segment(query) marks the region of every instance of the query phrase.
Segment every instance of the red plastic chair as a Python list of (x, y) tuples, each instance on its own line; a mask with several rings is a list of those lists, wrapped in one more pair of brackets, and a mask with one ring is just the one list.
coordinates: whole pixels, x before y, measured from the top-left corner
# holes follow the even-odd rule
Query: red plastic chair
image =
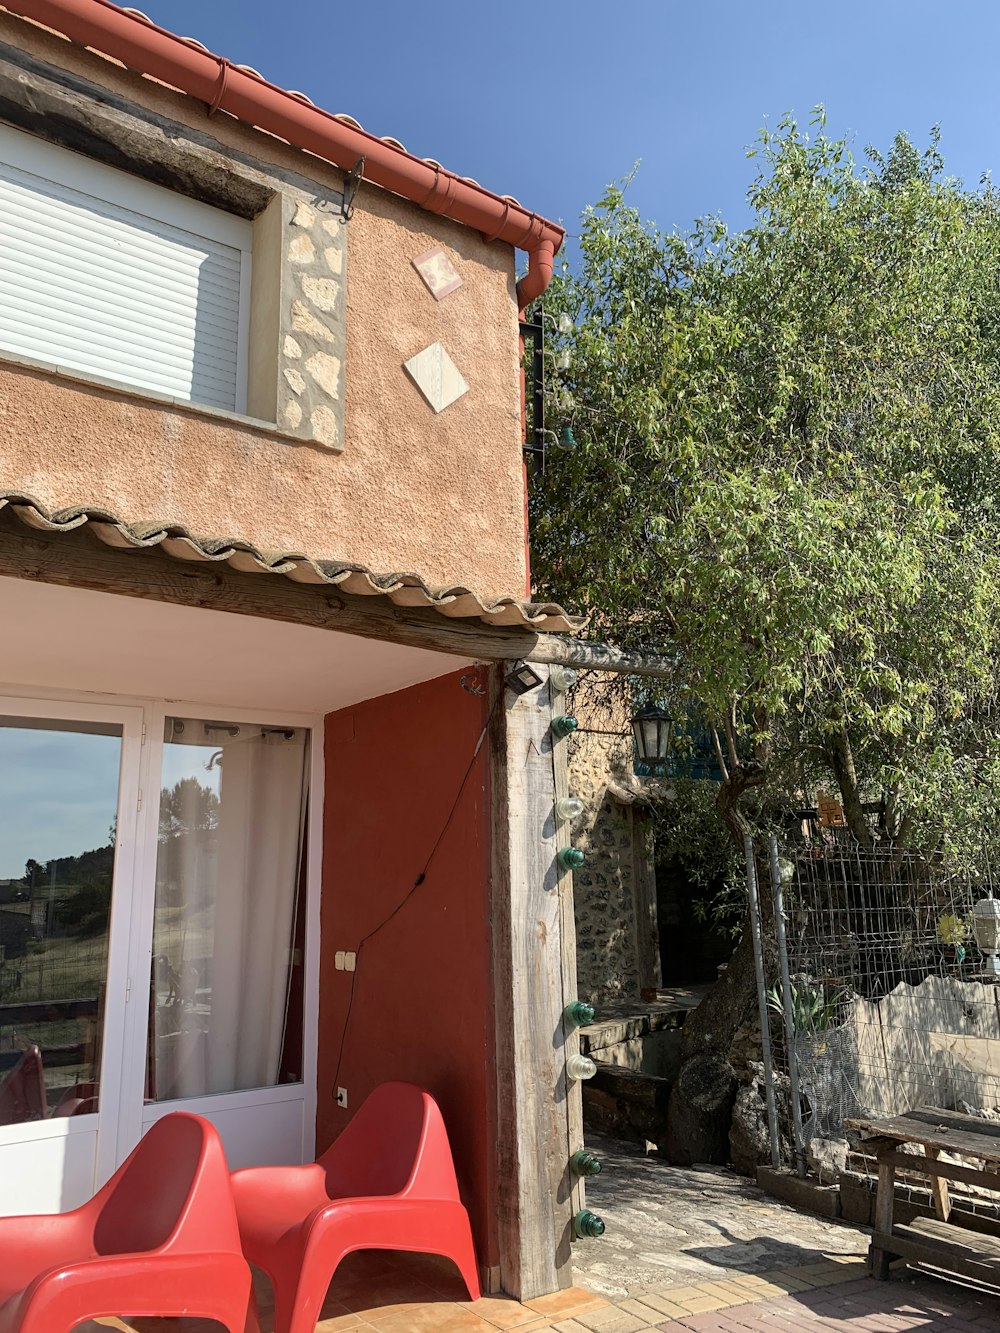
[(479, 1280), (468, 1214), (460, 1201), (450, 1146), (440, 1110), (429, 1093), (409, 1083), (385, 1083), (370, 1094), (342, 1134), (317, 1162), (299, 1167), (262, 1167), (236, 1171), (232, 1178), (244, 1254), (271, 1276), (275, 1294), (274, 1333), (313, 1333), (332, 1275), (343, 1258), (353, 1250), (379, 1248), (445, 1255), (457, 1264), (472, 1300), (480, 1296)]
[(0, 1080), (0, 1125), (16, 1124), (43, 1119), (47, 1113), (47, 1099), (42, 1054), (38, 1046), (33, 1044), (27, 1047), (18, 1061), (4, 1079)]
[(251, 1274), (242, 1253), (223, 1147), (213, 1126), (198, 1116), (174, 1112), (155, 1123), (119, 1170), (91, 1201), (71, 1212), (54, 1215), (0, 1218), (0, 1333), (66, 1333), (83, 1320), (116, 1315), (195, 1317), (218, 1320), (231, 1333), (257, 1333), (256, 1312), (251, 1300)]

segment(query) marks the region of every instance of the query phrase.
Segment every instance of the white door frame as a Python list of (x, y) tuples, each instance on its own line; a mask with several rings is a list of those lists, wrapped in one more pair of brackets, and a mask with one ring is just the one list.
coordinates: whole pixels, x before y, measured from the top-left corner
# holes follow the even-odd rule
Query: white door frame
[[(317, 1095), (320, 920), (324, 787), (324, 717), (318, 715), (207, 704), (186, 699), (168, 701), (45, 689), (28, 697), (14, 686), (0, 694), (0, 710), (31, 716), (117, 722), (123, 726), (115, 869), (102, 1057), (95, 1185), (102, 1184), (138, 1141), (145, 1125), (174, 1109), (184, 1109), (208, 1116), (298, 1102), (302, 1107), (301, 1142), (288, 1143), (286, 1160), (308, 1161), (314, 1156)], [(148, 1016), (148, 983), (152, 945), (160, 782), (165, 718), (173, 714), (305, 729), (310, 733), (303, 989), (303, 1082), (143, 1106)], [(3, 1129), (3, 1143), (28, 1141), (83, 1132), (86, 1117), (71, 1117)]]
[(97, 1132), (93, 1171), (96, 1180), (104, 1179), (114, 1171), (117, 1137), (117, 1124), (121, 1111), (122, 1068), (121, 1064), (125, 1005), (119, 1001), (126, 994), (134, 876), (137, 829), (137, 796), (139, 790), (143, 719), (142, 708), (130, 704), (33, 697), (25, 695), (0, 694), (0, 712), (10, 716), (58, 721), (87, 721), (119, 725), (122, 729), (114, 861), (100, 1067), (98, 1071), (99, 1104), (95, 1116), (65, 1117), (2, 1127), (0, 1141), (4, 1147)]
[[(119, 1123), (118, 1156), (121, 1161), (139, 1140), (145, 1126), (173, 1110), (182, 1109), (206, 1116), (286, 1102), (302, 1101), (303, 1117), (299, 1160), (310, 1160), (314, 1153), (317, 1098), (320, 897), (322, 857), (323, 769), (323, 718), (274, 710), (234, 709), (183, 700), (147, 704), (147, 742), (144, 747), (141, 786), (143, 794), (138, 843), (135, 905), (133, 911), (130, 956), (132, 963), (131, 994), (138, 1002), (128, 1004), (124, 1040), (128, 1051), (142, 1051), (143, 1059), (123, 1062), (125, 1088)], [(209, 717), (221, 723), (229, 721), (309, 730), (309, 806), (306, 830), (306, 902), (303, 1023), (303, 1081), (298, 1083), (143, 1105), (148, 991), (154, 913), (160, 777), (166, 716)]]

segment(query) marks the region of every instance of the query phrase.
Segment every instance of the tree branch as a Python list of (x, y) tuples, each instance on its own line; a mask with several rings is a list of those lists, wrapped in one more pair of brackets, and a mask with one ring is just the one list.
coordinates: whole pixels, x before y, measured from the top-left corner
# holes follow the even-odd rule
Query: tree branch
[(712, 726), (711, 733), (714, 748), (722, 776), (723, 783), (730, 783), (730, 774), (723, 753), (717, 728)]
[(724, 720), (724, 728), (730, 761), (733, 772), (738, 771), (741, 766), (735, 742), (735, 738), (732, 721), (728, 716)]

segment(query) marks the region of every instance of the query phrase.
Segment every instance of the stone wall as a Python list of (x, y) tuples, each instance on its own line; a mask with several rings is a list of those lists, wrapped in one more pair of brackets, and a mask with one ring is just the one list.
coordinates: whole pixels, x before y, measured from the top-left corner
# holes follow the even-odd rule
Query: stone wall
[(278, 356), (282, 376), (278, 386), (278, 421), (283, 429), (332, 448), (343, 448), (343, 398), (342, 385), (345, 312), (341, 280), (344, 269), (344, 225), (339, 215), (328, 208), (321, 212), (322, 198), (307, 200), (284, 198), (282, 202), (288, 220), (283, 228), (282, 302)]
[(575, 828), (574, 843), (586, 853), (586, 864), (573, 873), (579, 997), (594, 1002), (640, 998), (640, 988), (660, 983), (650, 827), (631, 771), (632, 739), (582, 730), (569, 739), (570, 789), (585, 802), (585, 812)]

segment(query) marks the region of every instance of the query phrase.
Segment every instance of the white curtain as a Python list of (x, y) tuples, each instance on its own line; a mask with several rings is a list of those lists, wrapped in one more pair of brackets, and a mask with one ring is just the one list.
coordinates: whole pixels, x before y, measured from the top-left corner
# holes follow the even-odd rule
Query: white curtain
[[(198, 797), (193, 784), (182, 792), (182, 808), (198, 799), (201, 809), (187, 812), (168, 876), (158, 875), (157, 930), (154, 940), (154, 991), (157, 1003), (155, 1097), (161, 1100), (271, 1086), (277, 1082), (284, 1034), (303, 835), (306, 770), (306, 732), (240, 726), (238, 736), (218, 727), (211, 732), (214, 766), (221, 768), (217, 805), (205, 815), (205, 795)], [(205, 723), (185, 723), (185, 730)]]

